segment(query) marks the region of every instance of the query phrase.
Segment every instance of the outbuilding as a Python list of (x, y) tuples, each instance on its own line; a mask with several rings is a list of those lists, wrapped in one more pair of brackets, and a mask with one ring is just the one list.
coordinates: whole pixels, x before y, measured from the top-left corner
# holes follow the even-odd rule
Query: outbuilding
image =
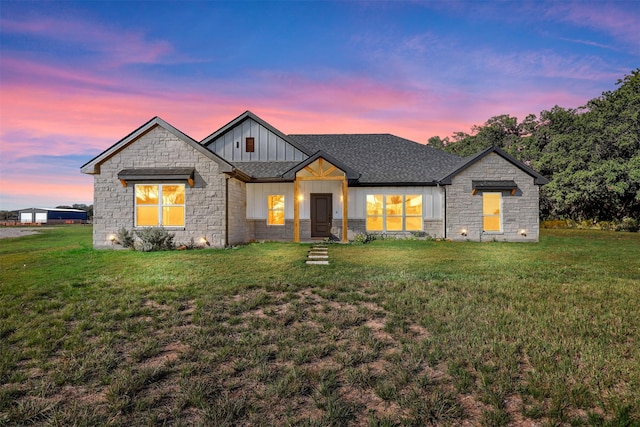
[(47, 224), (83, 224), (87, 222), (87, 211), (77, 209), (51, 208), (31, 208), (27, 209), (19, 210), (19, 217), (20, 223), (26, 224), (30, 223)]

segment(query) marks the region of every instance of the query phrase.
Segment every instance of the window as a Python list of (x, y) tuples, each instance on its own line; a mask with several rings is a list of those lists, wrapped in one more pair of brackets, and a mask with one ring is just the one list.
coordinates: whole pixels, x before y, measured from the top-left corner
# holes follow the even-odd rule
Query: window
[(410, 231), (422, 231), (423, 227), (422, 197), (422, 195), (405, 195), (405, 230)]
[(247, 137), (245, 141), (246, 151), (247, 152), (254, 152), (255, 143), (255, 139), (252, 137)]
[(422, 195), (367, 195), (367, 212), (366, 227), (367, 231), (421, 231), (423, 228), (422, 211)]
[(184, 227), (185, 223), (185, 184), (148, 184), (135, 186), (136, 207), (135, 208), (135, 223), (136, 227), (153, 226), (178, 227)]
[(284, 195), (268, 195), (268, 215), (267, 224), (272, 225), (285, 225), (284, 199)]
[(489, 193), (485, 192), (483, 195), (483, 230), (491, 232), (502, 232), (502, 193)]

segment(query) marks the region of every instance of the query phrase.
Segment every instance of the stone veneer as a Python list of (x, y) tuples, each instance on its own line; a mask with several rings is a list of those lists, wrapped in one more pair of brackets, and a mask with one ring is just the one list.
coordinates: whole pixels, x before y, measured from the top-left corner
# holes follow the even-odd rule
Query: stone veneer
[[(293, 241), (293, 220), (285, 220), (285, 226), (279, 226), (267, 225), (265, 220), (255, 220), (247, 221), (254, 231), (254, 239), (249, 240), (282, 241)], [(431, 237), (443, 237), (443, 220), (424, 220), (424, 233)], [(362, 233), (366, 233), (366, 219), (350, 219), (348, 222), (348, 234), (351, 240), (355, 234)], [(309, 219), (300, 219), (300, 237), (302, 241), (311, 239), (310, 231), (311, 229), (311, 224)], [(342, 219), (334, 219), (332, 223), (332, 233), (335, 239), (341, 240), (342, 236)], [(386, 235), (409, 236), (413, 234), (410, 232), (390, 232)]]
[[(539, 235), (539, 186), (534, 183), (536, 179), (496, 153), (491, 153), (453, 177), (451, 185), (446, 186), (446, 237), (456, 240), (489, 241), (493, 240), (504, 241), (538, 241)], [(472, 180), (484, 180), (488, 181), (507, 180), (514, 180), (517, 185), (517, 192), (513, 196), (507, 191), (503, 192), (502, 226), (503, 230), (501, 233), (483, 231), (483, 200), (482, 191), (472, 196)], [(467, 236), (460, 235), (463, 229), (467, 230)], [(526, 236), (521, 236), (520, 230), (526, 230)]]
[[(219, 172), (218, 164), (161, 127), (156, 126), (107, 159), (101, 164), (99, 173), (94, 175), (94, 213), (93, 242), (95, 248), (119, 248), (108, 239), (122, 228), (130, 230), (134, 229), (135, 183), (131, 182), (124, 188), (116, 175), (123, 169), (138, 168), (164, 168), (195, 167), (194, 188), (185, 182), (185, 227), (167, 229), (175, 235), (175, 243), (188, 243), (192, 237), (197, 245), (204, 236), (212, 247), (222, 247), (226, 244), (225, 207), (225, 175)], [(243, 193), (235, 182), (232, 186), (234, 193)], [(237, 206), (230, 207), (230, 211), (236, 212)], [(234, 229), (234, 239), (238, 236)]]
[[(430, 237), (434, 238), (443, 236), (443, 220), (438, 219), (423, 220), (423, 232)], [(348, 219), (348, 231), (355, 234), (366, 233), (366, 219)], [(385, 234), (389, 236), (396, 236), (400, 237), (407, 236), (412, 236), (414, 232), (386, 232)], [(333, 221), (337, 236), (341, 236), (342, 223), (340, 219), (339, 221)], [(381, 233), (379, 232), (371, 232), (374, 233)]]
[(227, 182), (228, 198), (228, 239), (227, 244), (234, 245), (249, 242), (255, 240), (254, 222), (246, 220), (246, 183), (230, 177)]

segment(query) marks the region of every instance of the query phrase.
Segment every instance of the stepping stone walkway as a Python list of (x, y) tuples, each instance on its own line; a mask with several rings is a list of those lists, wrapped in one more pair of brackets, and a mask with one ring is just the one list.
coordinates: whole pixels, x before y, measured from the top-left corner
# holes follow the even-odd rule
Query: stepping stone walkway
[(311, 248), (308, 253), (306, 264), (319, 265), (329, 265), (328, 254), (328, 247), (324, 244), (314, 244)]

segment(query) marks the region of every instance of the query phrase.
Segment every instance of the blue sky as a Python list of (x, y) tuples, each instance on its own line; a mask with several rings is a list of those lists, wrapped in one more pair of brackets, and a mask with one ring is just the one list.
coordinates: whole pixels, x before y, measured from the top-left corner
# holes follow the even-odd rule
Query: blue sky
[(504, 113), (523, 118), (558, 105), (573, 109), (615, 87), (615, 82), (640, 65), (640, 1), (564, 1), (560, 2), (460, 1), (370, 1), (150, 2), (53, 1), (33, 2), (0, 0), (0, 210), (77, 203), (92, 203), (92, 177), (79, 173), (80, 166), (157, 114), (198, 141), (248, 109), (286, 133), (390, 133), (424, 143), (432, 136), (446, 137)]

